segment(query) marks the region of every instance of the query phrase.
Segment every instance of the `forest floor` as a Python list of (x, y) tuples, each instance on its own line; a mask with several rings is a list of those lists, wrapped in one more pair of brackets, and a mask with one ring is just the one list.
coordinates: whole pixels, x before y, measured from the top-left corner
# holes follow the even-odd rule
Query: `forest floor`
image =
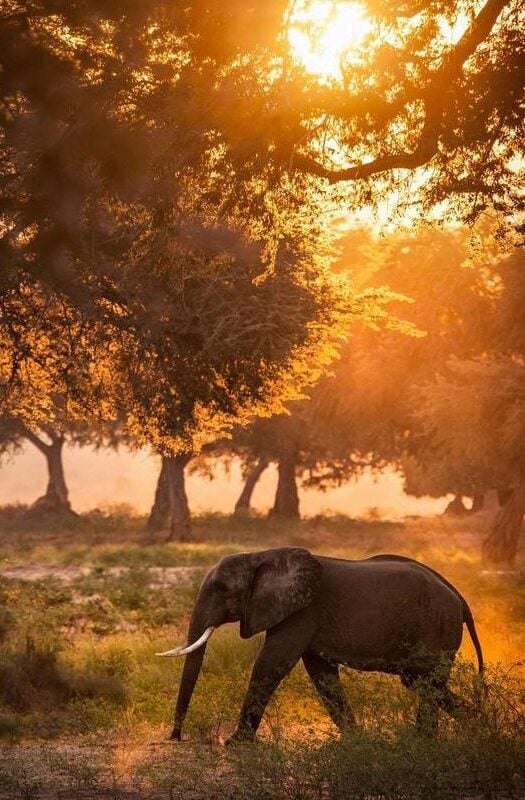
[[(372, 798), (394, 800), (499, 797), (525, 798), (525, 669), (525, 554), (523, 546), (513, 571), (493, 570), (480, 562), (480, 544), (491, 520), (482, 514), (457, 520), (443, 518), (415, 518), (399, 523), (325, 516), (288, 524), (265, 518), (239, 519), (210, 515), (195, 519), (195, 542), (165, 543), (166, 533), (147, 534), (144, 519), (124, 513), (92, 513), (68, 522), (27, 522), (19, 509), (0, 511), (0, 799), (95, 799), (231, 798), (305, 800)], [(301, 666), (286, 680), (267, 710), (257, 745), (226, 749), (221, 744), (233, 729), (260, 639), (241, 641), (236, 626), (226, 626), (215, 634), (191, 704), (182, 744), (167, 741), (181, 667), (180, 661), (157, 659), (153, 653), (184, 641), (193, 598), (205, 570), (226, 553), (284, 545), (302, 545), (317, 553), (356, 559), (384, 551), (413, 556), (438, 569), (461, 590), (471, 605), (487, 662), (489, 689), (475, 718), (455, 723), (443, 715), (438, 740), (427, 740), (413, 734), (415, 698), (392, 677), (344, 670), (343, 681), (360, 726), (341, 740), (324, 714)], [(454, 676), (457, 691), (468, 697), (475, 696), (473, 648), (466, 634)]]

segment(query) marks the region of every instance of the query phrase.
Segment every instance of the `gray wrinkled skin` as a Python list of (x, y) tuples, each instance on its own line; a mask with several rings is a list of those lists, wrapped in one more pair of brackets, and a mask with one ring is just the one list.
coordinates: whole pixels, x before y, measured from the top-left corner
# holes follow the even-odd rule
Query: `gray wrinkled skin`
[[(451, 664), (460, 645), (465, 622), (474, 643), (481, 672), (483, 659), (471, 612), (465, 600), (445, 578), (426, 566), (401, 556), (384, 555), (353, 561), (311, 555), (306, 549), (288, 547), (224, 557), (206, 576), (197, 596), (188, 632), (188, 644), (196, 641), (208, 627), (239, 621), (241, 637), (246, 638), (266, 630), (266, 638), (256, 660), (236, 731), (230, 741), (253, 739), (269, 699), (281, 681), (301, 659), (329, 715), (341, 730), (354, 723), (354, 716), (344, 696), (339, 679), (339, 664), (363, 671), (378, 671), (399, 675), (405, 687), (418, 686), (421, 693), (416, 725), (424, 733), (436, 732), (438, 706), (453, 714), (467, 710), (467, 705), (447, 687)], [(200, 669), (206, 645), (186, 656), (177, 703), (172, 738), (180, 739), (182, 725)]]

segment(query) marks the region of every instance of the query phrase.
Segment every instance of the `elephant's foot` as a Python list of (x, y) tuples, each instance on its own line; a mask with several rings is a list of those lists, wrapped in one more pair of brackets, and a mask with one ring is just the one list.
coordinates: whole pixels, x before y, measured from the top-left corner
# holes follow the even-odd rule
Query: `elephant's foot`
[(177, 741), (181, 741), (181, 729), (177, 727), (174, 727), (169, 738), (171, 740)]
[(224, 745), (228, 747), (233, 746), (240, 744), (247, 744), (255, 742), (255, 731), (249, 728), (238, 728), (226, 741)]

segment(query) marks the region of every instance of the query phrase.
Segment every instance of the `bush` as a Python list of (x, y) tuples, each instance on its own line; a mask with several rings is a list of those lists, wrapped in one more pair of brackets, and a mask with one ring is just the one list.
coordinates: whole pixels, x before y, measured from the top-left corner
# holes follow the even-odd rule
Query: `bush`
[(489, 734), (479, 737), (448, 737), (434, 740), (416, 736), (412, 730), (406, 730), (395, 737), (356, 728), (340, 740), (329, 737), (325, 741), (286, 743), (261, 741), (254, 745), (239, 745), (233, 749), (203, 748), (190, 754), (178, 744), (168, 755), (144, 763), (137, 772), (152, 787), (166, 791), (173, 800), (184, 797), (248, 800), (462, 800), (466, 798), (522, 798), (525, 787), (525, 750), (523, 744)]
[[(523, 798), (525, 790), (525, 729), (523, 681), (517, 670), (489, 667), (483, 688), (471, 664), (458, 663), (453, 674), (454, 688), (474, 709), (456, 720), (442, 713), (439, 738), (417, 736), (413, 723), (416, 695), (400, 687), (398, 682), (375, 675), (366, 676), (352, 672), (347, 683), (354, 683), (353, 694), (364, 693), (359, 714), (360, 724), (339, 739), (331, 727), (318, 722), (303, 671), (296, 669), (285, 691), (278, 693), (268, 709), (257, 744), (238, 746), (232, 749), (196, 746), (188, 759), (189, 741), (142, 765), (141, 774), (155, 787), (171, 793), (173, 799), (186, 796), (259, 800), (462, 800), (466, 798)], [(251, 652), (237, 650), (230, 636), (224, 636), (207, 666), (202, 686), (196, 693), (186, 729), (188, 740), (214, 742), (220, 734), (229, 733), (238, 713)]]
[(57, 652), (46, 645), (39, 644), (28, 638), (24, 650), (5, 651), (0, 654), (0, 703), (8, 710), (27, 715), (45, 713), (44, 721), (50, 731), (55, 732), (49, 714), (54, 712), (55, 716), (61, 712), (64, 717), (64, 728), (68, 727), (67, 715), (75, 703), (84, 703), (91, 700), (102, 701), (111, 706), (117, 707), (125, 704), (127, 696), (124, 686), (114, 669), (109, 668), (83, 672), (76, 671), (60, 663)]

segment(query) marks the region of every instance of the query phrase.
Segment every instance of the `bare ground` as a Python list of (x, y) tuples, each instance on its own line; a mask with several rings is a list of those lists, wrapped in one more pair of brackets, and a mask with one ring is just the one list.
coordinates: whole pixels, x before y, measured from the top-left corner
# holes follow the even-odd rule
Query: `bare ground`
[[(27, 564), (0, 569), (0, 576), (7, 579), (27, 581), (31, 582), (40, 581), (55, 580), (65, 584), (71, 584), (82, 578), (90, 577), (100, 571), (96, 568), (76, 566), (60, 566), (36, 563)], [(205, 567), (146, 567), (146, 571), (150, 577), (150, 585), (158, 587), (171, 586), (179, 586), (192, 583), (195, 578), (203, 574)], [(108, 567), (104, 569), (104, 576), (119, 578), (129, 573), (131, 568), (127, 567)]]

